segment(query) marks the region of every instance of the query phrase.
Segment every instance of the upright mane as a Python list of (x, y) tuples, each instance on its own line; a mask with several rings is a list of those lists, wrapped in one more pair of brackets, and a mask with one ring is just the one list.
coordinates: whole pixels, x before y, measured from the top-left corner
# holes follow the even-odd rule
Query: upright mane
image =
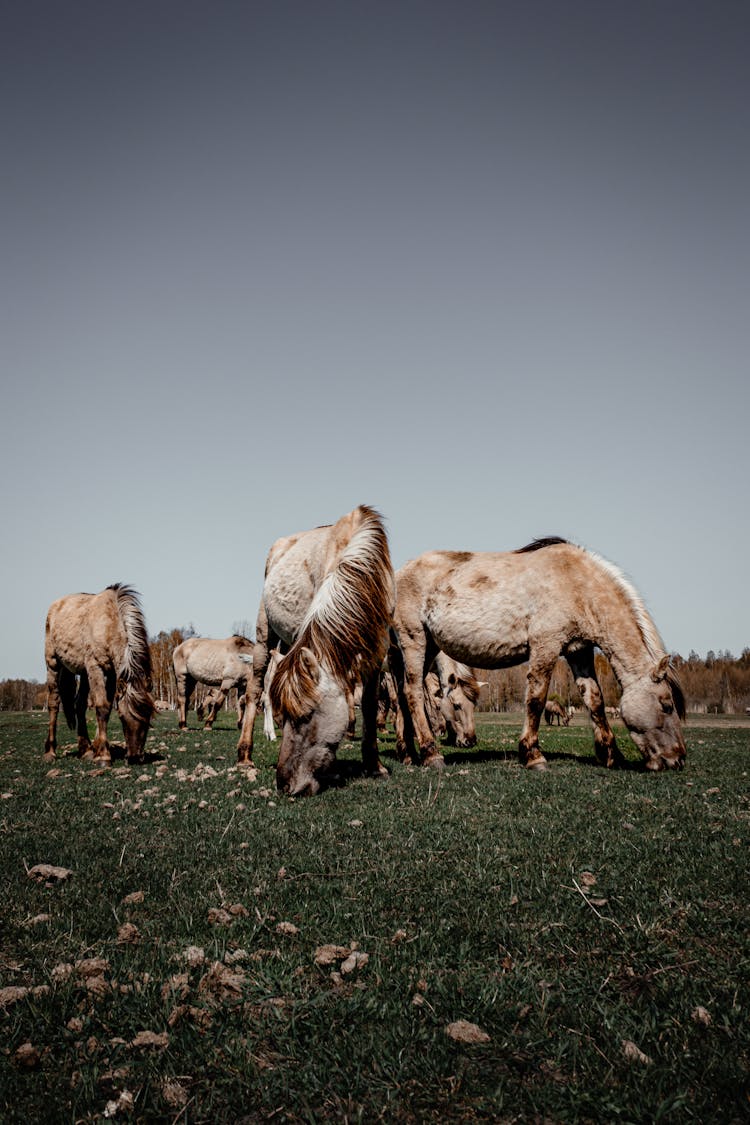
[[(666, 654), (664, 643), (640, 595), (621, 570), (613, 563), (592, 551), (584, 551), (592, 561), (606, 572), (627, 600), (632, 611), (645, 647), (654, 664), (658, 664)], [(666, 672), (666, 679), (671, 689), (677, 713), (681, 719), (685, 720), (686, 708), (684, 694), (676, 672), (670, 663)]]
[(554, 545), (567, 544), (569, 540), (555, 536), (540, 538), (536, 538), (522, 548), (517, 549), (514, 553), (520, 554), (533, 552)]
[(387, 538), (381, 516), (369, 506), (361, 505), (353, 514), (354, 529), (348, 542), (316, 592), (294, 644), (280, 664), (269, 691), (273, 709), (296, 720), (311, 711), (317, 701), (316, 684), (312, 678), (305, 650), (309, 649), (334, 678), (349, 688), (381, 665), (387, 645), (387, 635), (394, 608), (394, 579)]
[(150, 695), (151, 683), (151, 657), (146, 626), (138, 593), (131, 586), (121, 583), (115, 583), (108, 587), (116, 594), (118, 612), (127, 638), (118, 675), (125, 686), (119, 707), (126, 706), (136, 715), (146, 720), (154, 714), (154, 704)]

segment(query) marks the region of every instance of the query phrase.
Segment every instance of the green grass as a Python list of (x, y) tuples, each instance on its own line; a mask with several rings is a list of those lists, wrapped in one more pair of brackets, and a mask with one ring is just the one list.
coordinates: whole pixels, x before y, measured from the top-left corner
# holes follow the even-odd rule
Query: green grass
[[(158, 718), (148, 746), (158, 756), (146, 766), (99, 771), (71, 756), (43, 763), (44, 715), (0, 714), (0, 867), (2, 878), (0, 986), (48, 987), (0, 1007), (0, 1118), (4, 1122), (100, 1121), (118, 1103), (115, 1120), (218, 1123), (267, 1121), (737, 1122), (749, 1119), (747, 854), (750, 801), (750, 726), (688, 726), (688, 766), (680, 774), (608, 773), (595, 765), (588, 725), (542, 731), (550, 768), (544, 775), (521, 770), (515, 755), (521, 717), (480, 716), (477, 751), (448, 754), (442, 774), (399, 765), (390, 731), (382, 745), (392, 779), (381, 783), (357, 777), (357, 748), (339, 751), (352, 776), (345, 786), (297, 803), (275, 794), (275, 747), (257, 735), (257, 778), (236, 773), (234, 716), (222, 715), (214, 732), (178, 732), (174, 715)], [(327, 943), (359, 948), (370, 960), (350, 974), (315, 964), (315, 948)], [(481, 1044), (455, 1042), (444, 1029), (459, 1018), (478, 1025), (490, 1038)], [(57, 864), (74, 872), (67, 881), (46, 887), (26, 874), (37, 863)], [(94, 956), (107, 960), (98, 982), (88, 988), (79, 963)], [(629, 1060), (622, 1051), (629, 1039), (652, 1061)], [(125, 922), (136, 926), (138, 942), (117, 941)], [(133, 1042), (143, 1030), (162, 1037), (150, 1048)], [(236, 912), (215, 923), (208, 911), (235, 906)], [(198, 964), (184, 960), (190, 946), (204, 951)], [(143, 902), (122, 903), (141, 890)], [(34, 1049), (24, 1066), (23, 1043)]]

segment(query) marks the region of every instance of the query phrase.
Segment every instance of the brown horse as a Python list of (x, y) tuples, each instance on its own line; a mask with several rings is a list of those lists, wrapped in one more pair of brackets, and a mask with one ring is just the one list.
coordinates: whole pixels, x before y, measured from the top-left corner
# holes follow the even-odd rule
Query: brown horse
[(569, 716), (562, 706), (556, 700), (548, 700), (544, 706), (544, 717), (547, 725), (551, 725), (556, 721), (558, 726), (561, 724), (567, 727), (569, 724)]
[(349, 704), (358, 681), (363, 683), (362, 711), (363, 717), (362, 756), (366, 772), (375, 775), (385, 774), (377, 753), (376, 716), (378, 676), (385, 651), (394, 598), (393, 575), (387, 539), (381, 516), (364, 504), (332, 524), (275, 541), (267, 558), (263, 593), (257, 621), (252, 683), (248, 684), (247, 701), (238, 750), (238, 764), (251, 765), (254, 721), (270, 651), (281, 642), (290, 648), (281, 659), (269, 689), (270, 703), (283, 729), (277, 769), (277, 786), (293, 795), (314, 794), (331, 765), (350, 718)]
[[(136, 761), (142, 758), (147, 735), (155, 709), (151, 693), (151, 664), (147, 632), (138, 594), (129, 586), (117, 583), (96, 594), (73, 594), (53, 602), (47, 614), (45, 640), (49, 718), (49, 726), (44, 757), (55, 758), (57, 717), (61, 703), (69, 728), (78, 730), (78, 756), (93, 756), (96, 760), (109, 762), (111, 757), (107, 734), (107, 724), (115, 698), (125, 737), (128, 761)], [(92, 748), (85, 717), (90, 692), (96, 712), (97, 732)]]
[(424, 711), (423, 672), (439, 649), (477, 668), (503, 668), (529, 661), (525, 722), (519, 745), (520, 758), (528, 768), (544, 768), (546, 763), (538, 744), (538, 729), (552, 674), (560, 653), (567, 659), (592, 719), (597, 759), (610, 767), (623, 761), (607, 719), (594, 665), (595, 645), (605, 653), (622, 688), (621, 716), (650, 771), (683, 765), (686, 751), (680, 721), (685, 716), (684, 696), (655, 626), (638, 594), (617, 567), (591, 552), (560, 539), (544, 539), (517, 551), (502, 553), (431, 551), (406, 564), (396, 573), (397, 599), (394, 628), (405, 666), (404, 690), (424, 761), (442, 764)]
[(191, 637), (175, 647), (172, 658), (177, 685), (179, 720), (180, 729), (186, 728), (190, 699), (196, 684), (201, 683), (214, 688), (203, 704), (209, 707), (205, 713), (205, 729), (210, 730), (228, 693), (235, 687), (238, 692), (238, 728), (242, 722), (242, 702), (245, 695), (248, 679), (252, 673), (253, 642), (242, 636), (236, 634), (230, 637), (220, 639)]
[[(444, 738), (447, 745), (460, 748), (469, 748), (476, 745), (475, 707), (485, 681), (479, 681), (467, 666), (454, 660), (442, 651), (435, 658), (432, 670), (425, 675), (423, 695), (427, 720), (435, 738)], [(403, 664), (398, 646), (392, 645), (389, 652), (390, 667), (395, 671), (390, 673), (395, 697), (392, 706), (395, 718), (396, 752), (400, 760), (408, 764), (414, 760), (414, 732), (409, 710), (403, 695)]]

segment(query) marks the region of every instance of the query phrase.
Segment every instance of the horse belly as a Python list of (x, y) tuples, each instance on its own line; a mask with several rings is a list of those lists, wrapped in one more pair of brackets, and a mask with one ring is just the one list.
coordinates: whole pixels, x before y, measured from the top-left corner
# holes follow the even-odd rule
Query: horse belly
[(524, 662), (529, 657), (529, 640), (526, 616), (506, 605), (492, 606), (486, 600), (469, 597), (443, 604), (436, 603), (425, 613), (425, 622), (437, 646), (454, 659), (475, 667), (488, 668), (508, 667)]
[(225, 655), (221, 653), (210, 654), (203, 653), (199, 658), (194, 655), (187, 659), (187, 670), (190, 676), (198, 682), (212, 686), (218, 686), (224, 678)]

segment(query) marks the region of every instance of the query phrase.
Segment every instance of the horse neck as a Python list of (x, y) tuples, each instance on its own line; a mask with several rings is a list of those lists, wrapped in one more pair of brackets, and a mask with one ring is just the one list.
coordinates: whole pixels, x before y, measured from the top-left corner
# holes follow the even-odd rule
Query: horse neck
[[(625, 593), (615, 589), (608, 598), (597, 598), (590, 608), (593, 623), (591, 639), (601, 650), (607, 658), (622, 688), (646, 675), (658, 660), (661, 652), (653, 651), (657, 642), (656, 630), (649, 646), (638, 618), (638, 610), (630, 601)], [(645, 627), (652, 623), (643, 609)]]

